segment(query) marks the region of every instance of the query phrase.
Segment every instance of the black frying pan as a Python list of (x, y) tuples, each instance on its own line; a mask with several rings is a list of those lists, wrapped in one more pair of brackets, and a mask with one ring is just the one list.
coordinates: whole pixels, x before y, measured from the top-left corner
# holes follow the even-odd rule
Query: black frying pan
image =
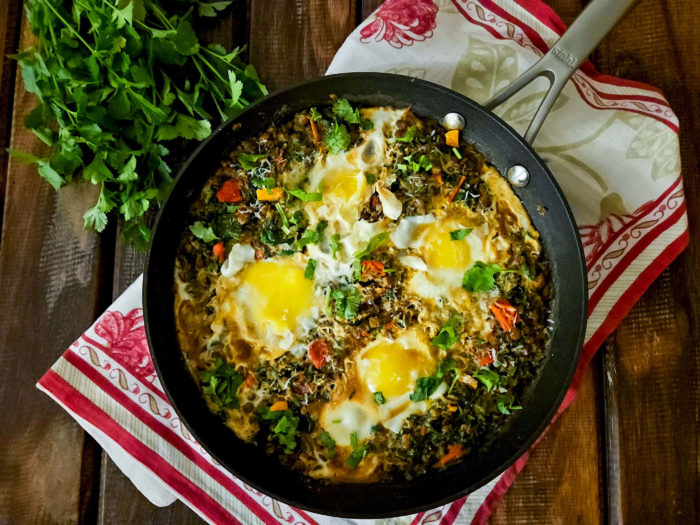
[[(362, 518), (404, 515), (433, 508), (472, 492), (501, 473), (529, 448), (552, 418), (567, 389), (577, 365), (585, 328), (587, 305), (587, 284), (584, 257), (574, 220), (562, 192), (544, 162), (520, 136), (503, 121), (473, 101), (445, 87), (408, 77), (375, 73), (355, 73), (323, 77), (270, 95), (217, 129), (186, 161), (171, 193), (158, 216), (146, 265), (143, 293), (146, 331), (153, 360), (163, 387), (180, 418), (199, 443), (228, 470), (244, 482), (266, 494), (297, 507), (324, 514)], [(530, 179), (522, 178), (523, 170), (512, 171), (515, 190), (540, 234), (545, 254), (550, 261), (553, 285), (553, 326), (548, 356), (535, 383), (526, 391), (522, 410), (513, 415), (503, 431), (455, 466), (410, 481), (361, 485), (346, 484), (330, 485), (307, 479), (281, 466), (276, 457), (267, 456), (262, 449), (240, 441), (207, 406), (185, 366), (175, 332), (173, 279), (175, 258), (181, 232), (188, 226), (186, 210), (197, 199), (202, 187), (234, 144), (305, 108), (328, 104), (330, 93), (365, 106), (410, 106), (418, 116), (440, 120), (448, 113), (459, 113), (467, 122), (462, 137), (474, 144), (503, 175), (516, 165), (524, 167)], [(530, 79), (542, 74), (552, 78), (553, 91), (562, 86), (561, 75), (570, 75), (584, 58), (568, 63), (552, 50), (538, 69), (526, 72)], [(526, 137), (531, 141), (554, 97), (548, 94)], [(609, 29), (633, 2), (618, 0), (618, 10), (604, 23)], [(589, 21), (600, 15), (601, 1), (595, 1), (581, 16)], [(578, 48), (585, 58), (591, 49)], [(562, 50), (563, 37), (554, 49)], [(500, 96), (489, 105), (496, 105), (502, 101)], [(582, 27), (578, 20), (571, 30)], [(515, 90), (523, 86), (516, 81)]]

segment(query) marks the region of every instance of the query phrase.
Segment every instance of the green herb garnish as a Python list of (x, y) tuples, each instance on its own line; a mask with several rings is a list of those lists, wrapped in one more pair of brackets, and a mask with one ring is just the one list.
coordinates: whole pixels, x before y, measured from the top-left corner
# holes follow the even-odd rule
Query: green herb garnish
[[(258, 412), (262, 420), (270, 422), (271, 436), (278, 441), (278, 443), (284, 447), (284, 454), (291, 454), (297, 446), (296, 437), (298, 430), (299, 420), (290, 409), (277, 411), (270, 411), (268, 406), (262, 406)], [(273, 427), (271, 423), (275, 423)]]
[(351, 441), (352, 451), (350, 455), (345, 459), (345, 464), (351, 468), (356, 468), (362, 460), (367, 454), (369, 448), (365, 445), (359, 445), (357, 433), (353, 432), (350, 436)]
[(324, 140), (328, 146), (331, 153), (334, 154), (338, 153), (342, 151), (346, 151), (350, 144), (350, 137), (346, 127), (342, 124), (339, 124), (336, 120), (333, 124), (330, 132), (326, 135)]
[(445, 322), (436, 336), (432, 338), (430, 342), (434, 345), (447, 350), (453, 346), (458, 341), (460, 337), (459, 331), (462, 319), (457, 315), (452, 315), (447, 322)]
[(238, 389), (243, 382), (243, 377), (235, 368), (229, 365), (220, 358), (215, 361), (215, 367), (211, 370), (200, 371), (199, 374), (202, 386), (202, 392), (206, 395), (216, 404), (224, 408), (239, 408), (240, 404), (237, 395)]
[(416, 133), (416, 126), (411, 126), (406, 132), (403, 137), (396, 137), (397, 142), (398, 141), (405, 142), (411, 142), (414, 140)]
[(200, 239), (205, 242), (210, 242), (215, 240), (219, 238), (214, 232), (211, 226), (205, 226), (201, 221), (197, 221), (189, 227), (190, 230), (194, 236)]
[(332, 291), (331, 296), (335, 301), (335, 313), (336, 317), (347, 320), (354, 318), (357, 314), (362, 298), (360, 293), (353, 285), (345, 289), (337, 289)]
[(339, 234), (336, 233), (331, 236), (329, 242), (329, 246), (331, 250), (333, 259), (337, 259), (337, 253), (342, 247), (342, 246), (339, 242), (340, 238)]
[(461, 160), (462, 158), (462, 156), (459, 151), (456, 147), (453, 147), (452, 150), (454, 154), (457, 158)]
[(241, 153), (238, 159), (239, 163), (244, 169), (249, 170), (255, 169), (259, 165), (259, 161), (264, 158), (268, 156), (267, 154), (253, 154)]
[(417, 402), (426, 400), (435, 392), (445, 376), (448, 372), (453, 371), (457, 374), (452, 384), (453, 387), (458, 375), (456, 368), (456, 364), (454, 360), (449, 359), (441, 362), (438, 369), (434, 375), (420, 378), (416, 381), (416, 390), (409, 396), (412, 401)]
[(354, 279), (357, 280), (361, 278), (362, 273), (361, 262), (381, 246), (389, 238), (389, 232), (383, 232), (371, 237), (364, 249), (356, 252), (354, 256), (353, 269)]
[(385, 404), (386, 401), (384, 396), (382, 392), (375, 392), (372, 394), (376, 404), (381, 405)]
[(336, 446), (335, 440), (331, 437), (329, 433), (324, 431), (319, 436), (319, 440), (322, 445), (326, 448), (326, 458), (331, 459), (335, 456), (336, 452), (335, 448)]
[(468, 235), (472, 232), (472, 228), (463, 228), (461, 229), (455, 230), (450, 232), (450, 239), (454, 241), (457, 241), (465, 239), (467, 235)]
[(312, 120), (317, 121), (321, 121), (322, 117), (321, 113), (318, 111), (316, 107), (312, 107), (310, 108), (311, 116)]
[(314, 259), (309, 259), (306, 266), (304, 274), (305, 279), (309, 280), (313, 280), (317, 263)]
[(300, 189), (293, 189), (291, 190), (287, 190), (287, 193), (299, 199), (304, 202), (317, 202), (322, 200), (322, 192), (316, 192), (310, 193)]
[(504, 270), (499, 264), (488, 264), (478, 261), (468, 270), (464, 274), (462, 285), (464, 289), (470, 292), (486, 292), (492, 290), (495, 285), (495, 280), (494, 276), (498, 273), (504, 272)]
[(473, 377), (478, 380), (486, 387), (487, 391), (490, 391), (494, 385), (498, 384), (500, 377), (497, 373), (487, 368), (482, 368), (474, 374), (473, 373)]

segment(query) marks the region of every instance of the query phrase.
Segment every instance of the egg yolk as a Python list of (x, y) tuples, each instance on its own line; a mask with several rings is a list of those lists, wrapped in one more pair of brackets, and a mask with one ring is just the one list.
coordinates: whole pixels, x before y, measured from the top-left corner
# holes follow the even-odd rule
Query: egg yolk
[(450, 236), (450, 228), (441, 223), (440, 225), (434, 225), (426, 230), (424, 236), (424, 245), (421, 251), (425, 261), (429, 268), (465, 268), (471, 264), (471, 252), (469, 243), (465, 240), (452, 240)]
[(254, 296), (250, 302), (250, 321), (260, 327), (271, 325), (277, 333), (296, 330), (298, 317), (310, 315), (310, 311), (313, 304), (313, 282), (304, 278), (304, 270), (295, 264), (268, 262), (258, 262), (245, 269), (241, 276), (241, 282), (248, 286), (250, 291)]
[(378, 344), (368, 349), (363, 356), (368, 363), (364, 372), (364, 380), (366, 385), (372, 393), (379, 392), (388, 398), (401, 396), (407, 392), (414, 390), (417, 378), (431, 375), (434, 368), (432, 361), (426, 354), (411, 348), (405, 348), (397, 343)]
[(324, 195), (330, 195), (342, 201), (349, 201), (361, 189), (364, 179), (358, 171), (343, 169), (334, 169), (326, 172), (323, 178), (323, 191)]

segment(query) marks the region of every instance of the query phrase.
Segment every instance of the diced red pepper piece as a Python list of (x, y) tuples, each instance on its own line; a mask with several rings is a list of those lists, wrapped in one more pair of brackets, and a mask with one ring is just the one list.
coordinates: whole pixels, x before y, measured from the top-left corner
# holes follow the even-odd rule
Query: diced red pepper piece
[(217, 193), (217, 198), (220, 202), (229, 203), (236, 203), (242, 201), (242, 195), (240, 185), (237, 180), (229, 179), (220, 188)]
[(310, 344), (308, 348), (308, 356), (315, 368), (319, 369), (326, 363), (330, 361), (331, 351), (330, 345), (328, 343), (325, 339), (317, 339)]
[(222, 264), (225, 260), (226, 256), (226, 252), (225, 247), (223, 242), (217, 242), (212, 248), (213, 253), (218, 259)]
[(512, 329), (515, 324), (519, 321), (517, 310), (511, 304), (507, 299), (500, 299), (491, 305), (490, 309), (498, 323), (504, 331), (508, 331)]

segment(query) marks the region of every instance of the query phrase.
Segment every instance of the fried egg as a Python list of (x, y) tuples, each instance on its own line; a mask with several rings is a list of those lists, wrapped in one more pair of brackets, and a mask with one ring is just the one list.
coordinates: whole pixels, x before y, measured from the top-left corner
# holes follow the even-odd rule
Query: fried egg
[[(280, 356), (314, 327), (319, 316), (323, 300), (313, 281), (305, 278), (306, 258), (299, 253), (292, 256), (268, 258), (260, 261), (248, 260), (239, 267), (239, 263), (230, 263), (222, 274), (217, 285), (217, 318), (214, 324), (238, 325), (240, 335), (255, 347), (262, 358), (273, 359)], [(246, 256), (249, 250), (233, 248), (231, 253)], [(231, 274), (231, 268), (239, 268), (236, 273)]]
[[(320, 418), (322, 426), (340, 446), (350, 446), (352, 433), (356, 433), (359, 442), (370, 437), (373, 427), (381, 425), (394, 432), (399, 432), (408, 415), (425, 411), (428, 405), (426, 401), (415, 402), (410, 400), (410, 395), (415, 391), (417, 379), (435, 374), (437, 363), (427, 337), (414, 329), (394, 340), (384, 337), (379, 337), (363, 348), (354, 359), (355, 380), (340, 388), (336, 398), (324, 407)], [(446, 387), (442, 385), (431, 397), (436, 398), (445, 393)]]
[[(328, 221), (332, 231), (342, 234), (348, 234), (352, 229), (353, 225), (359, 218), (361, 209), (376, 189), (376, 185), (368, 183), (364, 173), (376, 171), (388, 161), (389, 145), (386, 138), (393, 135), (396, 120), (401, 117), (401, 111), (374, 108), (370, 110), (363, 110), (362, 117), (372, 120), (373, 128), (368, 131), (363, 131), (362, 141), (355, 147), (346, 152), (331, 154), (324, 158), (318, 157), (308, 173), (308, 181), (304, 189), (309, 192), (322, 191), (322, 201), (305, 203), (305, 211), (314, 218), (312, 225), (322, 219)], [(395, 209), (392, 214), (397, 216)]]

